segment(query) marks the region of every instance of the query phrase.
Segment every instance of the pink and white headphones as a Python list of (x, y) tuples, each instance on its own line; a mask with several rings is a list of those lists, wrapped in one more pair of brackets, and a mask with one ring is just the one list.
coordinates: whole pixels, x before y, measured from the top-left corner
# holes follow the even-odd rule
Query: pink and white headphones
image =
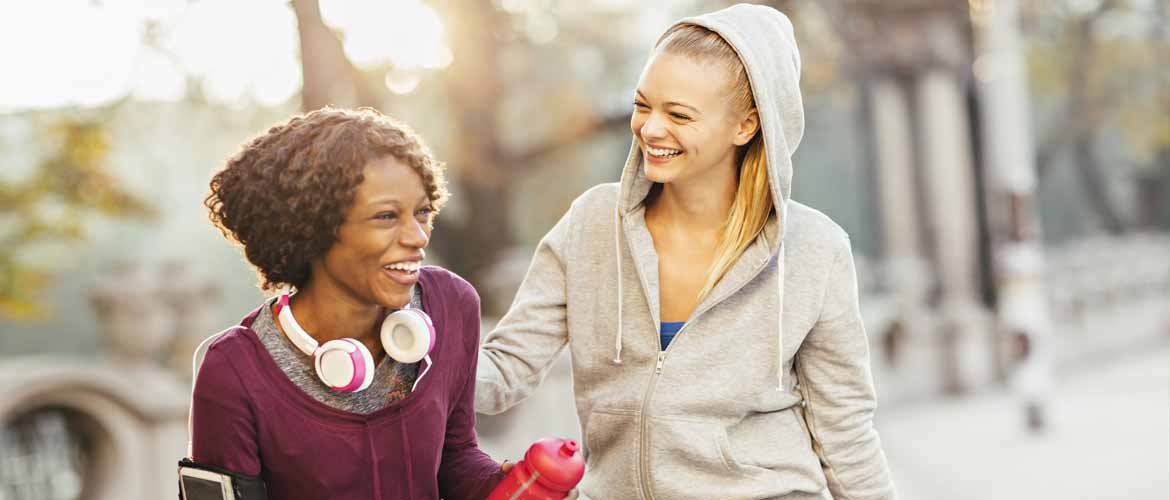
[[(368, 388), (373, 381), (375, 368), (372, 355), (363, 343), (351, 338), (335, 339), (320, 345), (296, 322), (289, 304), (289, 295), (285, 294), (279, 298), (277, 317), (281, 326), (297, 348), (314, 359), (315, 371), (321, 381), (334, 390), (341, 392), (357, 392)], [(434, 349), (436, 334), (432, 321), (426, 313), (418, 309), (407, 308), (390, 313), (382, 323), (380, 337), (383, 348), (390, 357), (400, 363), (413, 363), (423, 360), (427, 363), (424, 371), (415, 379), (415, 388), (432, 365), (428, 354)]]

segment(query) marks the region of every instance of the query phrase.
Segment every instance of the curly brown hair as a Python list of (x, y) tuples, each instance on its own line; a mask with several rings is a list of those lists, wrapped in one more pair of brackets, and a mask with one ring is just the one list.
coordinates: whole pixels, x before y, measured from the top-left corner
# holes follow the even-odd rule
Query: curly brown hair
[(391, 157), (413, 168), (421, 177), (435, 214), (449, 198), (443, 168), (417, 134), (407, 125), (368, 108), (354, 110), (325, 108), (296, 116), (271, 128), (242, 147), (210, 181), (210, 193), (204, 201), (211, 221), (225, 236), (241, 245), (246, 258), (258, 271), (261, 290), (275, 290), (286, 286), (301, 287), (309, 280), (309, 263), (326, 253), (335, 242), (346, 212), (354, 201), (357, 187), (364, 181), (363, 169), (371, 161)]

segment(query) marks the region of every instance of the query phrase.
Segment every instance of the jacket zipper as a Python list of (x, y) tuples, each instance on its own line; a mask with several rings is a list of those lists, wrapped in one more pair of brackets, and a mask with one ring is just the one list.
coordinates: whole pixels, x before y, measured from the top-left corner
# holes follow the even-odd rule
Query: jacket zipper
[(648, 451), (648, 436), (647, 413), (649, 406), (649, 402), (657, 382), (658, 376), (660, 375), (666, 352), (661, 350), (657, 356), (657, 360), (655, 369), (647, 386), (643, 400), (640, 416), (640, 434), (638, 455), (640, 459), (640, 464), (642, 495), (645, 500), (653, 500), (650, 480)]
[[(679, 329), (666, 349), (660, 351), (657, 356), (655, 371), (652, 375), (644, 395), (640, 416), (641, 423), (638, 455), (640, 459), (640, 467), (643, 499), (653, 500), (649, 467), (648, 449), (649, 445), (647, 415), (650, 401), (657, 383), (657, 379), (661, 374), (665, 358), (670, 349), (677, 341), (682, 332), (708, 310), (724, 300), (737, 290), (732, 290), (693, 313), (691, 318)], [(748, 281), (755, 278), (772, 260), (769, 258), (753, 272)], [(784, 252), (782, 244), (779, 252)], [(777, 279), (783, 279), (782, 275)]]

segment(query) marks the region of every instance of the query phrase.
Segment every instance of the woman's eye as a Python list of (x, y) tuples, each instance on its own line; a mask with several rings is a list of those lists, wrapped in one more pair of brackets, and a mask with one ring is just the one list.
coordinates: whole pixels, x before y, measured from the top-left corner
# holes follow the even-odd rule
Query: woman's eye
[(423, 208), (416, 211), (416, 217), (423, 219), (428, 219), (434, 212), (433, 208), (427, 207), (428, 208)]
[(673, 117), (680, 120), (690, 120), (689, 116), (678, 113), (670, 113), (672, 117)]
[(647, 109), (648, 107), (647, 105), (641, 102), (636, 101), (633, 103), (635, 108), (640, 109)]
[(376, 219), (387, 220), (395, 220), (399, 215), (395, 212), (380, 212), (375, 217)]

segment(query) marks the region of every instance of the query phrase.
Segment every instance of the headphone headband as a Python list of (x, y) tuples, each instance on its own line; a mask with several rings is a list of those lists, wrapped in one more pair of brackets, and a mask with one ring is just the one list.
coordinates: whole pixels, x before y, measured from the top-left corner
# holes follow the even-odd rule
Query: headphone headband
[(292, 313), (290, 302), (290, 296), (287, 294), (282, 294), (277, 303), (278, 310), (277, 319), (289, 338), (297, 348), (309, 356), (313, 356), (319, 346), (318, 342), (307, 333), (297, 322)]

